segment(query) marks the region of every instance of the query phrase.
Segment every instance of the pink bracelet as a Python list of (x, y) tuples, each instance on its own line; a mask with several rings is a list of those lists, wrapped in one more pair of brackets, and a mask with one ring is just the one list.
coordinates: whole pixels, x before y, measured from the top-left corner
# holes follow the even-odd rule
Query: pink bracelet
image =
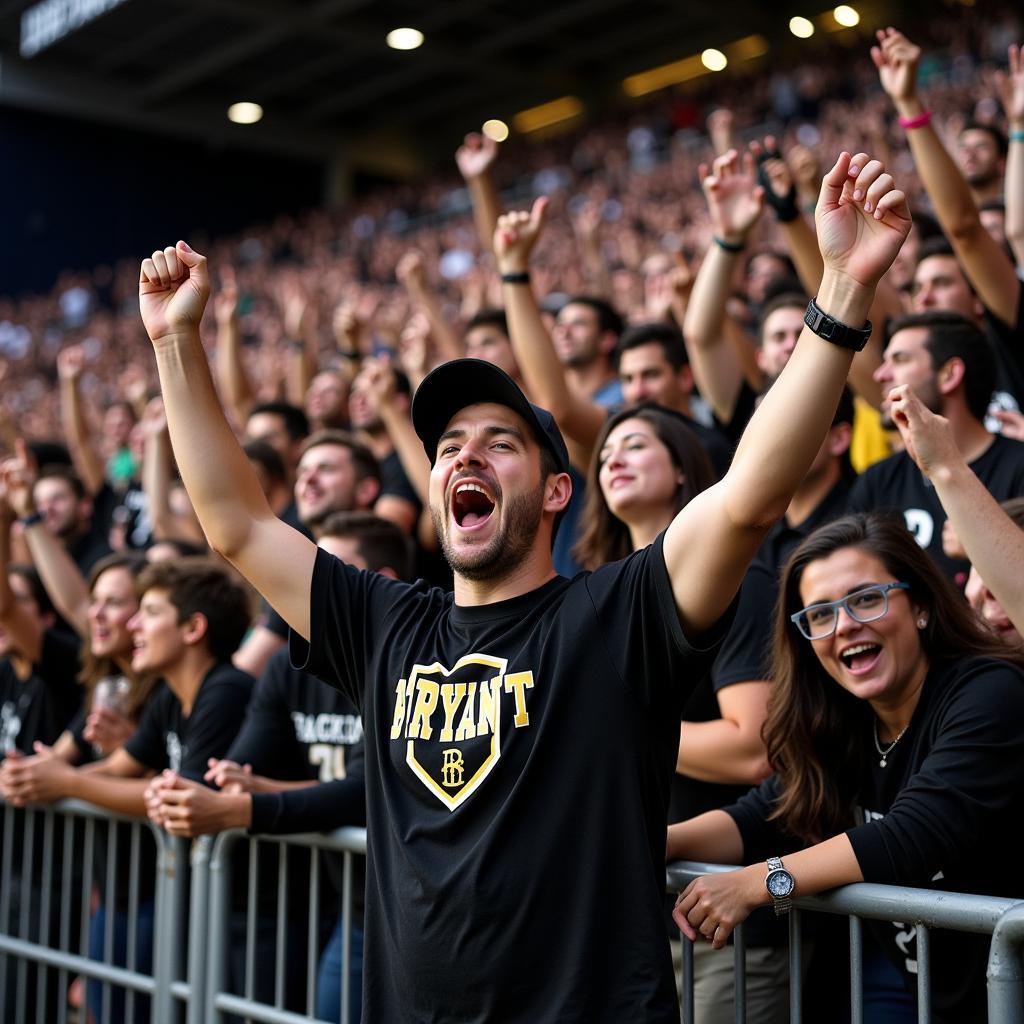
[(907, 118), (901, 116), (899, 119), (900, 126), (906, 130), (911, 130), (926, 126), (931, 123), (932, 115), (930, 111), (925, 111), (914, 117)]

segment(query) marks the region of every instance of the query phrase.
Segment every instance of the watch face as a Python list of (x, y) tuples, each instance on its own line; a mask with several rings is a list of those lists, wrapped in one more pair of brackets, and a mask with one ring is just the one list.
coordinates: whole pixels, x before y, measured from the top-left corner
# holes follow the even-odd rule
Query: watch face
[(791, 895), (794, 889), (795, 885), (793, 877), (788, 871), (780, 869), (770, 873), (767, 877), (766, 882), (766, 886), (770, 895), (776, 898), (783, 898)]

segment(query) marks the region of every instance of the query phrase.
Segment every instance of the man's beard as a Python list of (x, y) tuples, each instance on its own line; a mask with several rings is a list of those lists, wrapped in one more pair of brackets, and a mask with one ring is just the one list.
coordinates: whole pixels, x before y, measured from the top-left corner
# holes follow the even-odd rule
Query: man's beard
[[(926, 381), (915, 385), (913, 389), (917, 397), (930, 412), (941, 415), (942, 411), (942, 398), (934, 377)], [(896, 423), (892, 420), (890, 409), (886, 408), (880, 411), (880, 426), (886, 430), (897, 430)]]
[(998, 181), (1001, 176), (993, 169), (983, 169), (964, 176), (971, 188), (979, 188), (991, 185)]
[[(505, 522), (485, 545), (469, 554), (459, 554), (454, 551), (448, 532), (450, 520), (450, 503), (443, 508), (431, 507), (431, 518), (446, 560), (454, 573), (465, 579), (476, 582), (491, 581), (503, 578), (526, 558), (533, 546), (542, 519), (544, 483), (542, 479), (537, 488), (533, 491), (510, 498), (507, 503)], [(498, 513), (496, 505), (492, 515)]]

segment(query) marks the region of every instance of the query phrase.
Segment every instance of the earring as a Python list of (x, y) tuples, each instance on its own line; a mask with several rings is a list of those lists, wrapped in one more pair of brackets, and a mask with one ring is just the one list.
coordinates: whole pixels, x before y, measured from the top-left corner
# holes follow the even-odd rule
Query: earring
[(920, 630), (926, 628), (927, 624), (927, 619), (924, 617), (922, 617), (917, 620), (917, 626)]

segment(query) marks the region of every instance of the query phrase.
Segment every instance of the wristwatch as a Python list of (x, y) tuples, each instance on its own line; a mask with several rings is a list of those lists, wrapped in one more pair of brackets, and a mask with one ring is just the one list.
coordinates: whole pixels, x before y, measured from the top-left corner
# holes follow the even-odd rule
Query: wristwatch
[(871, 335), (873, 328), (870, 321), (866, 321), (863, 327), (857, 328), (841, 323), (820, 309), (815, 300), (811, 299), (806, 310), (804, 321), (811, 331), (825, 340), (842, 347), (860, 352), (865, 346)]
[(790, 911), (792, 904), (792, 897), (795, 887), (795, 881), (791, 873), (784, 868), (782, 859), (778, 857), (770, 857), (767, 861), (767, 872), (765, 882), (766, 888), (777, 916), (784, 915)]

